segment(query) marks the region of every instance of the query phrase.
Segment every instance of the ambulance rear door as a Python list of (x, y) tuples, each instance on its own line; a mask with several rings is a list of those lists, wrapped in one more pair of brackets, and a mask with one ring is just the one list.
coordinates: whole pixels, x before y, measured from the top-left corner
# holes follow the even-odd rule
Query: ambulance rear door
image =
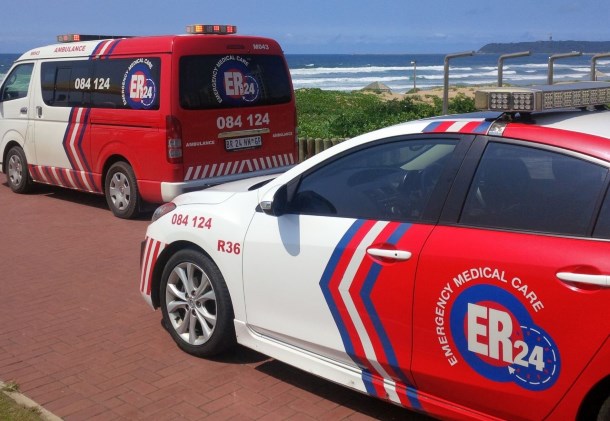
[(206, 48), (198, 48), (203, 52), (193, 53), (184, 48), (173, 63), (178, 65), (179, 101), (176, 113), (182, 129), (182, 143), (185, 181), (208, 179), (220, 182), (253, 172), (270, 172), (295, 164), (297, 160), (296, 127), (296, 112), (292, 85), (287, 65), (279, 46), (272, 40), (248, 37), (208, 36), (193, 37), (205, 39)]

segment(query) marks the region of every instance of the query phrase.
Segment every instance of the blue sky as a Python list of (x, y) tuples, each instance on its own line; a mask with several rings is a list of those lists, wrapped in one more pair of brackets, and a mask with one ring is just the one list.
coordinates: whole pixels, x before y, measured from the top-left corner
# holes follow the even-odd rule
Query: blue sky
[(236, 24), (240, 34), (268, 36), (279, 41), (286, 53), (447, 53), (478, 49), (486, 43), (546, 40), (551, 36), (555, 40), (610, 41), (610, 0), (515, 0), (505, 1), (483, 0), (261, 0), (173, 0), (138, 2), (127, 0), (55, 0), (22, 0), (3, 2), (0, 29), (0, 53), (21, 53), (32, 48), (52, 43), (58, 33), (118, 34), (123, 35), (150, 35), (183, 33), (186, 25), (192, 23), (219, 23)]

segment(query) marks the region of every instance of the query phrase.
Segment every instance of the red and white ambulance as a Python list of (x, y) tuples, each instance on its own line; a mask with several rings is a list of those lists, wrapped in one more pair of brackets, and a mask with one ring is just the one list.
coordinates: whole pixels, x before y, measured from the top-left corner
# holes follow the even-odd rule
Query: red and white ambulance
[(8, 184), (14, 192), (25, 193), (35, 183), (51, 184), (105, 195), (110, 208), (117, 217), (128, 218), (136, 216), (144, 203), (159, 203), (168, 201), (181, 193), (248, 176), (283, 172), (297, 161), (296, 111), (291, 79), (283, 53), (277, 42), (266, 38), (235, 35), (236, 27), (226, 25), (193, 25), (187, 27), (187, 34), (149, 37), (114, 37), (94, 35), (66, 35), (57, 37), (61, 43), (34, 49), (23, 54), (13, 65), (0, 88), (0, 169), (7, 174)]

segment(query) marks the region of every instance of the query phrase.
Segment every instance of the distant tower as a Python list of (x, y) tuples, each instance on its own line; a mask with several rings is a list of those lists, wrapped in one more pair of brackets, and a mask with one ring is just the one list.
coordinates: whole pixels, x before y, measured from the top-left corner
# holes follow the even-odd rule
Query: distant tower
[(552, 39), (552, 34), (549, 34), (549, 40), (551, 43)]

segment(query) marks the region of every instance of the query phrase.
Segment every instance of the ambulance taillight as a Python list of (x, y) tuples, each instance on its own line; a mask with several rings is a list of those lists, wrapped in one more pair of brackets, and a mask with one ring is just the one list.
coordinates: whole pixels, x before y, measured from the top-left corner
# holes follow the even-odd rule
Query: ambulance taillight
[(219, 35), (236, 34), (237, 30), (236, 26), (232, 25), (214, 25), (196, 24), (188, 25), (186, 28), (187, 33), (192, 34), (215, 34)]
[(182, 143), (182, 130), (180, 122), (176, 117), (170, 115), (166, 117), (166, 139), (167, 161), (170, 163), (177, 164), (182, 163), (183, 158)]

